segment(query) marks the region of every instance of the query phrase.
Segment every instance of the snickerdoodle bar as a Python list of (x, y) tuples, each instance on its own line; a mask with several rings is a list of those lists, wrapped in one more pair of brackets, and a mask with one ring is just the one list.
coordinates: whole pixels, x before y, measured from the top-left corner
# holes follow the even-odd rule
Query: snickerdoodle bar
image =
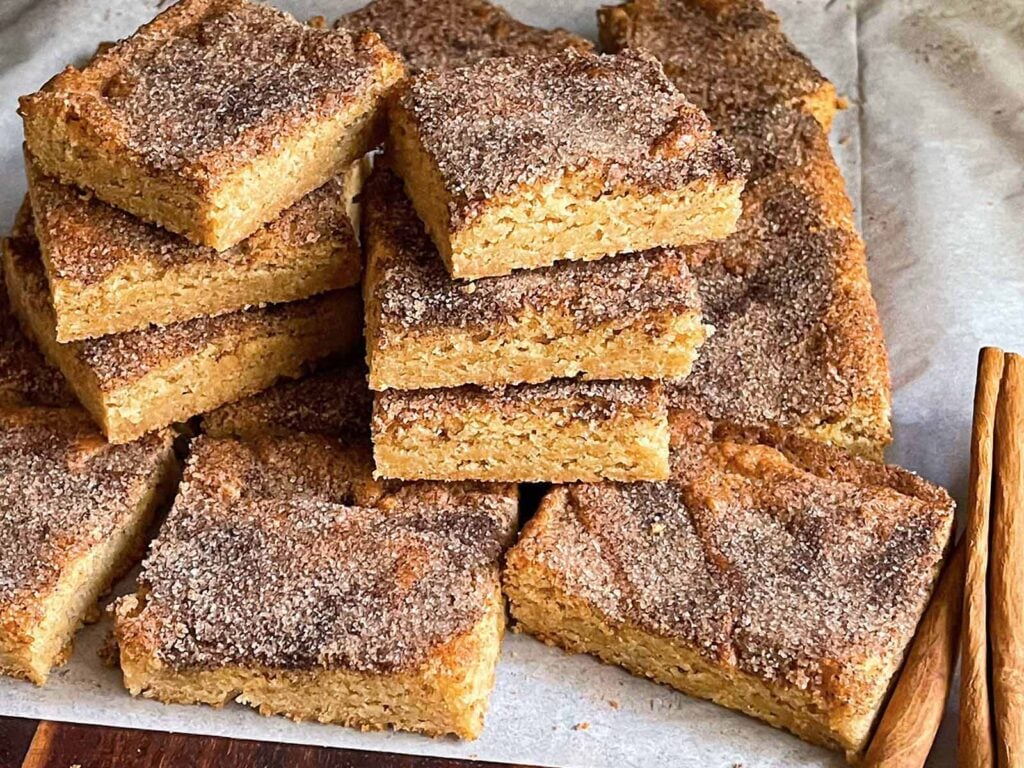
[(55, 315), (58, 342), (65, 342), (172, 324), (203, 316), (218, 315), (256, 305), (300, 300), (326, 291), (358, 285), (362, 269), (361, 251), (347, 210), (361, 183), (364, 165), (362, 161), (309, 194), (240, 243), (223, 252), (195, 244), (100, 201), (97, 197), (43, 174), (30, 156), (25, 156), (32, 210)]
[(171, 493), (178, 470), (169, 430), (155, 432), (127, 445), (109, 445), (86, 413), (78, 408), (53, 408), (0, 405), (0, 574), (0, 673), (24, 678), (42, 685), (52, 669), (66, 658), (78, 628), (96, 614), (97, 599), (141, 557), (145, 532), (156, 510)]
[(372, 480), (369, 445), (309, 433), (252, 435), (243, 440), (202, 436), (195, 441), (179, 497), (143, 565), (139, 593), (118, 601), (115, 627), (125, 684), (131, 692), (169, 702), (221, 705), (233, 699), (272, 714), (371, 729), (391, 728), (474, 739), (482, 728), (505, 622), (497, 562), (516, 532), (517, 498), (515, 487), (483, 484), (388, 483)]
[(585, 652), (688, 693), (755, 716), (817, 744), (845, 751), (853, 759), (862, 752), (933, 588), (951, 532), (954, 506), (948, 494), (909, 472), (851, 456), (837, 448), (772, 430), (742, 429), (674, 411), (671, 479), (661, 483), (569, 485), (551, 490), (508, 558), (503, 583), (517, 628), (572, 651)]
[(409, 479), (506, 481), (511, 482), (565, 482), (609, 479), (626, 481), (657, 480), (667, 478), (669, 437), (666, 405), (661, 383), (648, 380), (624, 381), (586, 381), (559, 379), (539, 384), (511, 386), (488, 389), (470, 385), (447, 389), (402, 391), (390, 390), (375, 394), (372, 427), (376, 472), (381, 477)]
[(44, 172), (95, 192), (104, 201), (218, 251), (231, 247), (338, 174), (376, 145), (381, 137), (384, 99), (405, 73), (401, 60), (372, 33), (359, 35), (303, 24), (278, 10), (246, 0), (184, 0), (172, 6), (128, 38), (101, 52), (80, 70), (70, 66), (35, 93), (20, 99), (27, 147)]
[(744, 168), (724, 141), (714, 133), (707, 118), (674, 88), (654, 58), (642, 53), (600, 56), (569, 49), (553, 56), (528, 55), (487, 59), (471, 66), (419, 75), (404, 87), (391, 106), (388, 151), (414, 205), (453, 277), (474, 278), (507, 274), (515, 269), (543, 267), (561, 259), (590, 259), (662, 245), (681, 245), (725, 238), (733, 229), (739, 213)]

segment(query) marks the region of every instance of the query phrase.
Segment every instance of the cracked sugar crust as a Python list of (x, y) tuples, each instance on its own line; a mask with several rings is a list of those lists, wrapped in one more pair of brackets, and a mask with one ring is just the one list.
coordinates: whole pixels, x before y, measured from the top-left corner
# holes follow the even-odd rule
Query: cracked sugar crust
[(365, 364), (360, 361), (321, 371), (301, 379), (282, 382), (260, 393), (221, 407), (203, 417), (203, 431), (217, 435), (248, 435), (263, 432), (282, 434), (301, 432), (320, 434), (338, 438), (346, 443), (365, 442), (369, 440), (372, 397), (367, 385)]
[(69, 67), (38, 94), (22, 98), (22, 110), (31, 109), (36, 98), (47, 93), (64, 94), (101, 135), (120, 144), (154, 170), (175, 172), (200, 183), (210, 183), (214, 178), (274, 148), (281, 137), (338, 114), (377, 86), (381, 67), (397, 59), (375, 36), (311, 27), (265, 5), (238, 0), (185, 0), (167, 10), (126, 40), (99, 54), (81, 72)]
[(813, 422), (842, 421), (856, 402), (882, 393), (888, 388), (884, 345), (863, 262), (863, 246), (855, 232), (836, 224), (815, 188), (787, 175), (776, 175), (752, 184), (744, 195), (744, 211), (735, 234), (723, 242), (688, 249), (691, 267), (700, 287), (705, 319), (717, 331), (705, 344), (688, 380), (667, 387), (671, 404), (695, 408), (715, 419), (793, 427)]
[[(108, 391), (141, 378), (160, 366), (203, 349), (217, 341), (255, 334), (270, 335), (287, 332), (287, 326), (297, 318), (317, 315), (324, 303), (332, 300), (337, 292), (330, 292), (306, 300), (243, 310), (213, 317), (202, 317), (161, 327), (72, 342), (66, 344), (96, 378), (101, 390)], [(52, 317), (52, 308), (43, 264), (34, 230), (31, 211), (26, 202), (19, 212), (12, 234), (6, 241), (6, 253), (19, 275), (27, 300), (38, 314)]]
[(23, 333), (11, 308), (2, 271), (0, 269), (0, 403), (27, 404), (43, 406), (70, 406), (78, 403), (61, 373), (47, 362), (41, 353)]
[(832, 447), (770, 431), (741, 430), (725, 424), (713, 429), (675, 412), (671, 480), (662, 483), (580, 484), (554, 489), (511, 557), (524, 556), (553, 570), (567, 592), (585, 599), (610, 618), (688, 644), (710, 658), (764, 678), (842, 696), (872, 683), (866, 659), (897, 659), (911, 637), (931, 590), (952, 525), (953, 503), (946, 492), (901, 469), (856, 459)]
[[(27, 163), (36, 232), (46, 248), (51, 278), (93, 286), (113, 276), (118, 270), (135, 266), (159, 272), (193, 264), (208, 264), (211, 269), (243, 269), (257, 261), (259, 244), (248, 238), (232, 248), (219, 252), (212, 248), (191, 243), (184, 238), (135, 217), (101, 201), (89, 192), (62, 183), (45, 175), (27, 157)], [(321, 244), (355, 253), (359, 247), (345, 207), (345, 179), (340, 175), (303, 198), (262, 229), (260, 236), (273, 238), (280, 246), (288, 248), (308, 248)]]
[[(318, 488), (291, 486), (286, 494), (266, 483), (252, 486), (237, 478), (238, 494), (219, 493), (232, 471), (230, 461), (281, 479), (297, 471), (287, 443), (268, 437), (258, 450), (278, 453), (278, 465), (245, 458), (253, 443), (203, 438), (189, 465), (178, 500), (144, 564), (141, 579), (145, 605), (134, 621), (161, 661), (175, 669), (257, 665), (288, 669), (348, 669), (375, 674), (414, 668), (427, 661), (437, 647), (472, 628), (495, 593), (498, 558), (514, 524), (516, 505), (513, 487), (476, 484), (396, 484), (396, 492), (365, 507), (330, 502)], [(306, 435), (289, 442), (299, 444), (327, 439)], [(219, 465), (210, 463), (210, 451), (226, 453)], [(369, 465), (353, 475), (369, 477)]]
[(510, 275), (467, 282), (453, 280), (405, 194), (400, 180), (390, 169), (377, 166), (364, 191), (363, 232), (379, 277), (373, 287), (374, 297), (379, 304), (382, 330), (427, 330), (435, 328), (498, 328), (529, 311), (540, 312), (555, 310), (572, 318), (575, 326), (581, 329), (633, 319), (654, 311), (700, 312), (700, 303), (696, 282), (689, 273), (683, 253), (673, 248), (607, 257), (598, 262), (563, 261), (547, 268), (517, 271)]
[(664, 412), (666, 406), (662, 382), (648, 380), (586, 381), (575, 379), (556, 379), (545, 383), (513, 385), (491, 388), (468, 385), (453, 388), (409, 391), (390, 390), (374, 393), (373, 432), (384, 432), (387, 424), (423, 421), (430, 422), (443, 421), (447, 414), (460, 414), (478, 410), (492, 410), (509, 415), (515, 415), (537, 409), (558, 407), (561, 413), (568, 412), (569, 418), (576, 420), (604, 421), (613, 418), (623, 409), (654, 415)]
[(387, 46), (403, 56), (411, 73), (415, 74), (427, 70), (442, 70), (469, 65), (488, 58), (512, 56), (526, 53), (538, 55), (557, 53), (568, 47), (583, 51), (592, 50), (592, 43), (561, 29), (542, 29), (519, 22), (502, 8), (481, 0), (374, 0), (362, 8), (339, 19), (337, 26), (359, 31), (373, 31), (380, 35)]
[(147, 486), (171, 450), (172, 435), (166, 430), (152, 433), (135, 442), (123, 445), (110, 445), (85, 413), (77, 408), (37, 408), (0, 406), (0, 531), (0, 610), (37, 598), (55, 586), (66, 563), (100, 543), (134, 514)]
[(729, 0), (723, 3), (705, 0), (632, 0), (620, 6), (599, 10), (602, 43), (611, 52), (629, 46), (647, 50), (662, 61), (667, 75), (690, 100), (706, 111), (717, 127), (729, 123), (731, 115), (747, 113), (775, 105), (812, 107), (802, 102), (820, 99), (831, 100), (828, 123), (837, 105), (834, 88), (783, 33), (778, 16), (764, 7), (760, 0)]
[(647, 54), (631, 51), (616, 56), (596, 55), (567, 50), (556, 56), (542, 57), (528, 55), (487, 60), (472, 66), (439, 73), (429, 72), (408, 82), (399, 97), (399, 111), (415, 128), (419, 142), (436, 165), (448, 194), (452, 228), (458, 229), (491, 197), (513, 194), (520, 186), (576, 172), (598, 172), (610, 192), (627, 185), (643, 192), (677, 189), (701, 179), (733, 181), (742, 177), (745, 168), (732, 151), (714, 132), (704, 114), (685, 100), (665, 76), (658, 61)]

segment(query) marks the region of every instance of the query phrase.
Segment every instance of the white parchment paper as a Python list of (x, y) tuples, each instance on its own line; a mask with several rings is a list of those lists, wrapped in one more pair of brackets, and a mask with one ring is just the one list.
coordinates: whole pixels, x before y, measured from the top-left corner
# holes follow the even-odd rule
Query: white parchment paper
[[(859, 212), (868, 246), (872, 278), (889, 345), (895, 391), (895, 440), (888, 459), (916, 470), (963, 497), (975, 361), (978, 347), (985, 343), (1024, 350), (1024, 0), (866, 0), (857, 6), (842, 0), (768, 0), (783, 17), (788, 33), (852, 102), (833, 129), (833, 144)], [(240, 705), (220, 709), (164, 705), (127, 696), (117, 672), (101, 666), (97, 652), (109, 627), (105, 622), (83, 631), (70, 664), (54, 673), (46, 688), (0, 678), (0, 714), (299, 743), (558, 766), (839, 766), (843, 760), (753, 720), (638, 679), (586, 657), (570, 656), (521, 636), (507, 637), (484, 736), (468, 744), (401, 734), (364, 734), (343, 728), (265, 718)], [(85, 61), (99, 41), (123, 37), (158, 11), (156, 0), (0, 0), (0, 222), (10, 223), (24, 192), (20, 120), (14, 113), (17, 95), (32, 91), (66, 63)], [(505, 0), (512, 13), (532, 24), (560, 25), (594, 38), (596, 1)], [(322, 14), (332, 19), (360, 2), (279, 2), (300, 17)], [(934, 766), (953, 766), (955, 701), (931, 758)]]

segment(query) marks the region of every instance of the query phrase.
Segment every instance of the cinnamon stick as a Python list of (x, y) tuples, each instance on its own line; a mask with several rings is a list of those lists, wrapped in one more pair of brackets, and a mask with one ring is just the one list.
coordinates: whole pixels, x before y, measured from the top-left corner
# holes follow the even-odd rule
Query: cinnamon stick
[(989, 580), (990, 644), (992, 659), (992, 687), (997, 761), (1001, 768), (1024, 766), (1024, 463), (1022, 459), (1022, 440), (1024, 436), (1024, 357), (1008, 353), (1004, 359), (1004, 370), (996, 413), (995, 432), (991, 556)]
[(924, 765), (943, 717), (956, 661), (965, 559), (965, 549), (962, 539), (946, 566), (930, 603), (919, 625), (902, 670), (863, 761), (863, 766), (877, 768), (920, 768)]
[(960, 643), (961, 666), (960, 701), (957, 758), (959, 768), (992, 768), (995, 764), (990, 690), (988, 677), (987, 580), (989, 562), (990, 510), (991, 503), (995, 413), (1004, 366), (1003, 350), (987, 347), (980, 352), (974, 403), (966, 526), (964, 533), (966, 552), (965, 582)]

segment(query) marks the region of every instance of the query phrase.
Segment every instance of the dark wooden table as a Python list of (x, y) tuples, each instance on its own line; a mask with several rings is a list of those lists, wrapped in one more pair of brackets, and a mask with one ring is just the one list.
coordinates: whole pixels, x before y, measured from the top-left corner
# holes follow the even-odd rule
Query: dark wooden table
[(173, 768), (195, 767), (294, 768), (482, 768), (495, 764), (280, 744), (189, 735), (111, 728), (0, 717), (0, 768), (117, 768), (121, 766)]

